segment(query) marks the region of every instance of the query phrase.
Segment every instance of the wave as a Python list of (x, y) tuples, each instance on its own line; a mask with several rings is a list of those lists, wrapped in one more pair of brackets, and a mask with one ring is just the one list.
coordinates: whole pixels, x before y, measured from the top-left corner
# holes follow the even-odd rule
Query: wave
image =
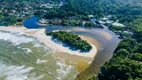
[(47, 60), (41, 60), (39, 59), (36, 61), (36, 65), (37, 64), (47, 63), (49, 61)]
[[(0, 40), (2, 40), (10, 42), (14, 45), (17, 46), (17, 44), (19, 49), (20, 48), (22, 47), (18, 45), (22, 44), (31, 43), (32, 43), (33, 47), (40, 48), (42, 48), (47, 51), (54, 51), (52, 50), (47, 46), (45, 45), (40, 41), (33, 36), (30, 36), (30, 35), (23, 32), (17, 31), (6, 31), (0, 30)], [(32, 51), (31, 50), (27, 48), (22, 48), (28, 52), (26, 53), (32, 53)]]
[(23, 35), (24, 33), (23, 32), (9, 31), (0, 31), (0, 38), (1, 40), (5, 40), (11, 42), (15, 45), (19, 45), (23, 43), (28, 43), (34, 41), (34, 39), (27, 36)]
[(33, 53), (32, 50), (31, 50), (28, 48), (21, 48), (27, 52), (25, 53)]
[(1, 67), (0, 65), (0, 77), (5, 78), (5, 80), (40, 80), (43, 76), (44, 78), (44, 75), (36, 76), (35, 72), (34, 74), (32, 73), (29, 73), (35, 68), (31, 67), (25, 67), (24, 65), (22, 66), (10, 66), (0, 63)]
[(65, 60), (60, 60), (56, 62), (56, 65), (59, 66), (59, 69), (56, 70), (58, 75), (57, 76), (58, 79), (61, 80), (65, 78), (71, 71), (74, 67), (70, 65), (66, 65), (64, 61)]

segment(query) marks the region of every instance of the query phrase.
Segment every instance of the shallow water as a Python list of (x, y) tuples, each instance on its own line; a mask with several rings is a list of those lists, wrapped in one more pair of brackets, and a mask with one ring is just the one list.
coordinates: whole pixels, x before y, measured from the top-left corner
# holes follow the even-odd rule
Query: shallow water
[(46, 46), (38, 40), (35, 38), (31, 36), (21, 32), (9, 31), (0, 31), (0, 70), (0, 80), (58, 80), (56, 79), (63, 80), (72, 80), (77, 72), (78, 74), (76, 67), (69, 64), (67, 65), (63, 59), (57, 59), (57, 58), (53, 56), (53, 54), (55, 51)]

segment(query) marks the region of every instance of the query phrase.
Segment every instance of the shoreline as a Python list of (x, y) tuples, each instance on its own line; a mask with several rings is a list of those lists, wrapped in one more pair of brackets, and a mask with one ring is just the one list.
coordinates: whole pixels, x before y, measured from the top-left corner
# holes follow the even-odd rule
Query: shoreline
[(94, 58), (97, 53), (97, 47), (95, 45), (91, 44), (90, 45), (92, 46), (92, 50), (88, 52), (83, 53), (79, 51), (73, 51), (71, 50), (67, 47), (61, 46), (63, 45), (59, 43), (61, 42), (55, 42), (51, 40), (52, 37), (51, 36), (47, 36), (45, 33), (46, 29), (28, 29), (22, 26), (21, 27), (11, 26), (6, 27), (2, 26), (0, 26), (0, 30), (9, 31), (20, 31), (21, 33), (21, 31), (35, 37), (40, 41), (51, 48), (52, 49), (56, 51), (54, 52), (60, 52), (67, 53), (71, 55), (79, 56), (89, 58)]

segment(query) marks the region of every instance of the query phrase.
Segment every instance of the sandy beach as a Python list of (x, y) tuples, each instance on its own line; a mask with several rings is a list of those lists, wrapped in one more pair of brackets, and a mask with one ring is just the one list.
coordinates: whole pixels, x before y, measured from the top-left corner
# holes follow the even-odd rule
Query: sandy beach
[(91, 44), (92, 48), (93, 49), (89, 52), (81, 53), (83, 52), (77, 51), (73, 51), (71, 50), (67, 47), (62, 46), (61, 42), (59, 41), (60, 42), (56, 42), (52, 41), (51, 36), (47, 36), (45, 33), (45, 29), (28, 29), (24, 27), (13, 27), (15, 26), (3, 27), (1, 25), (0, 30), (11, 31), (18, 31), (26, 33), (35, 37), (43, 43), (48, 46), (52, 49), (53, 49), (57, 52), (62, 52), (67, 53), (71, 55), (73, 55), (85, 57), (90, 58), (94, 58), (97, 52), (97, 49), (95, 45)]

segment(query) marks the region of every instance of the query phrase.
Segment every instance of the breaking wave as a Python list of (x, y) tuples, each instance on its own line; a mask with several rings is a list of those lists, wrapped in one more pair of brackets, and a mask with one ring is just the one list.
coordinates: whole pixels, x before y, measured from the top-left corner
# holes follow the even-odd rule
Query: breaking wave
[(44, 78), (44, 75), (36, 76), (36, 74), (34, 73), (30, 73), (30, 71), (31, 71), (35, 68), (31, 67), (19, 66), (10, 66), (0, 63), (1, 67), (0, 65), (0, 77), (6, 78), (4, 79), (6, 80), (40, 80), (43, 76)]
[(70, 65), (66, 65), (64, 61), (65, 60), (60, 60), (56, 62), (56, 65), (59, 66), (59, 69), (56, 70), (58, 75), (57, 76), (59, 80), (61, 80), (65, 78), (71, 71), (74, 67)]
[(0, 38), (1, 40), (5, 40), (11, 42), (15, 45), (19, 45), (23, 43), (28, 43), (33, 41), (34, 39), (26, 36), (22, 34), (25, 34), (23, 32), (9, 31), (11, 32), (7, 31), (0, 31)]
[(47, 63), (49, 61), (47, 60), (41, 60), (39, 59), (36, 61), (36, 65), (37, 64)]

